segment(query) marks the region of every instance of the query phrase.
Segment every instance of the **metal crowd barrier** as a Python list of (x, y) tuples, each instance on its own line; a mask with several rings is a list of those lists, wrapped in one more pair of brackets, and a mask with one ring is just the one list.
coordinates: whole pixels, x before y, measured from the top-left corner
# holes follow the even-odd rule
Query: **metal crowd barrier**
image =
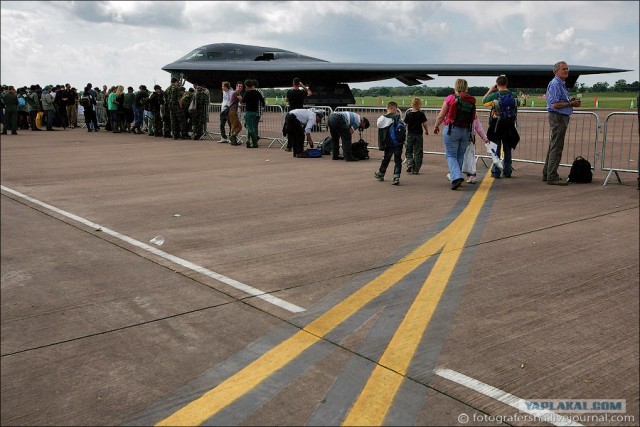
[[(574, 111), (566, 135), (561, 166), (570, 167), (577, 156), (582, 156), (590, 161), (594, 170), (599, 164), (602, 171), (609, 171), (605, 185), (614, 173), (620, 181), (619, 172), (638, 172), (638, 134), (636, 112), (618, 112), (609, 114), (602, 127), (597, 113), (586, 111)], [(544, 164), (550, 137), (550, 131), (547, 112), (543, 110), (535, 110), (524, 107), (518, 110), (518, 131), (520, 135), (520, 142), (513, 153), (513, 164), (519, 163)], [(279, 105), (268, 105), (262, 114), (259, 129), (260, 138), (271, 141), (268, 147), (279, 144), (282, 149), (286, 146), (286, 138), (281, 134), (287, 108)], [(376, 126), (377, 118), (386, 112), (386, 107), (352, 107), (336, 107), (335, 112), (353, 112), (369, 119), (370, 127), (362, 132), (362, 138), (369, 143), (369, 149), (377, 149), (378, 130)], [(427, 117), (430, 134), (424, 136), (424, 154), (445, 156), (442, 135), (434, 135), (432, 131), (437, 115), (440, 111), (439, 107), (426, 107), (421, 109)], [(324, 118), (320, 125), (315, 127), (311, 137), (317, 144), (330, 134), (327, 124), (327, 118), (334, 110), (327, 106), (316, 106), (311, 108), (324, 112)], [(220, 135), (220, 104), (210, 104), (209, 111), (208, 134)], [(485, 131), (488, 131), (490, 108), (477, 108), (478, 115)], [(487, 165), (486, 160), (490, 161), (490, 157), (481, 149), (477, 149), (478, 157)], [(243, 131), (239, 140), (246, 138)], [(355, 133), (354, 140), (361, 136)], [(243, 121), (243, 115), (240, 111), (240, 117)]]
[(640, 150), (638, 121), (636, 112), (612, 112), (605, 119), (602, 148), (601, 163), (600, 167), (602, 171), (609, 171), (603, 185), (606, 186), (613, 173), (617, 177), (618, 183), (622, 182), (618, 172), (639, 172)]

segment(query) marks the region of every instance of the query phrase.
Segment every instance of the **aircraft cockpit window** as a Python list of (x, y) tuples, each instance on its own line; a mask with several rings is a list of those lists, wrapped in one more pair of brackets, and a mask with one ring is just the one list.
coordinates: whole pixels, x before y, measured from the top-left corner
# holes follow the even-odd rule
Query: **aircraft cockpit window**
[(207, 52), (207, 59), (217, 59), (222, 57), (222, 53), (220, 52)]
[(266, 52), (261, 55), (256, 57), (254, 60), (255, 61), (266, 61), (275, 60), (275, 53), (271, 52)]
[(179, 59), (182, 61), (193, 60), (203, 59), (205, 54), (203, 50), (199, 49), (196, 49), (183, 57), (183, 58)]

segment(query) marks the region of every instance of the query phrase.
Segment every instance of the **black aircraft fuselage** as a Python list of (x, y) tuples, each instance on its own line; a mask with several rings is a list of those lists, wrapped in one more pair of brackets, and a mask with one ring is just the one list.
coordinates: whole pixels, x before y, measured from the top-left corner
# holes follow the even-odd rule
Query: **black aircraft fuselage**
[[(174, 76), (210, 89), (214, 100), (219, 100), (221, 96), (220, 88), (223, 81), (229, 81), (233, 89), (236, 82), (250, 78), (258, 81), (259, 87), (266, 88), (291, 87), (293, 78), (299, 77), (314, 93), (306, 102), (311, 105), (346, 105), (356, 103), (347, 83), (379, 81), (394, 78), (407, 85), (417, 85), (434, 78), (429, 75), (464, 77), (469, 76), (497, 76), (503, 74), (507, 76), (511, 88), (544, 88), (553, 77), (552, 65), (448, 64), (391, 64), (335, 63), (276, 48), (227, 43), (218, 43), (199, 47), (176, 61), (161, 68)], [(568, 87), (572, 87), (580, 75), (623, 72), (629, 70), (572, 65), (570, 75), (566, 82)]]

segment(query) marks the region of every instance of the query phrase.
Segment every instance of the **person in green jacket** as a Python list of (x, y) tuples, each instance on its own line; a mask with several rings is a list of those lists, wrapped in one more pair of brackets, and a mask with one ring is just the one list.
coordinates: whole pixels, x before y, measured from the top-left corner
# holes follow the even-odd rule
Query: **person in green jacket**
[(11, 129), (11, 135), (17, 135), (17, 126), (18, 104), (18, 99), (16, 89), (12, 86), (8, 86), (7, 90), (2, 93), (2, 99), (4, 106), (4, 128), (2, 132), (3, 135), (6, 135), (9, 128)]

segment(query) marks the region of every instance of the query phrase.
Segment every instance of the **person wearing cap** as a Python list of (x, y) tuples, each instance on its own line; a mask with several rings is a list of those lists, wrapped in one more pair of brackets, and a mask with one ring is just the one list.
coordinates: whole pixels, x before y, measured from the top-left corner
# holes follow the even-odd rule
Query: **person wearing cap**
[[(166, 112), (169, 112), (170, 132), (175, 140), (182, 138), (184, 130), (184, 118), (182, 114), (182, 109), (180, 103), (180, 99), (184, 92), (184, 88), (182, 88), (182, 93), (180, 93), (180, 81), (175, 77), (171, 79), (171, 83), (165, 92), (165, 106)], [(165, 137), (168, 135), (165, 131)]]
[(306, 135), (306, 141), (311, 149), (313, 146), (313, 141), (311, 135), (313, 127), (321, 122), (323, 115), (321, 112), (317, 112), (311, 109), (295, 109), (289, 112), (285, 117), (288, 138), (292, 147), (293, 157), (298, 157), (303, 151)]
[[(328, 126), (331, 134), (332, 142), (332, 160), (343, 160), (350, 162), (360, 160), (352, 156), (351, 150), (352, 134), (357, 130), (361, 131), (369, 127), (369, 123), (368, 119), (352, 112), (334, 112), (329, 115), (328, 122)], [(339, 157), (340, 139), (342, 139), (342, 143), (343, 157)]]
[(192, 140), (199, 140), (204, 135), (206, 122), (208, 117), (208, 108), (210, 101), (210, 94), (208, 90), (202, 86), (195, 85), (195, 111), (192, 111)]

